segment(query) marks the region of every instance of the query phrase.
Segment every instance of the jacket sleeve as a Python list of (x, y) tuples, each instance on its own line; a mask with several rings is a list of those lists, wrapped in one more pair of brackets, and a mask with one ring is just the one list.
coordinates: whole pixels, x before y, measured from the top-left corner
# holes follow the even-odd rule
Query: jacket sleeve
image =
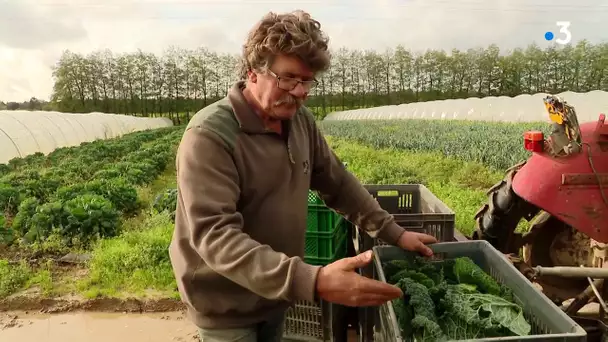
[(194, 126), (185, 133), (179, 148), (176, 162), (177, 168), (177, 180), (184, 227), (192, 245), (206, 264), (216, 272), (259, 295), (268, 299), (299, 300), (314, 300), (316, 277), (320, 267), (308, 265), (299, 257), (290, 257), (256, 241), (241, 230), (246, 223), (237, 208), (240, 195), (239, 176), (229, 148), (218, 135), (204, 128)]
[(331, 149), (313, 119), (310, 119), (313, 156), (313, 165), (311, 181), (311, 188), (319, 191), (320, 196), (328, 206), (335, 210), (351, 222), (361, 228), (374, 238), (378, 237), (389, 244), (396, 245), (399, 238), (406, 230), (394, 222), (393, 216), (383, 209), (353, 174), (349, 172), (337, 156)]

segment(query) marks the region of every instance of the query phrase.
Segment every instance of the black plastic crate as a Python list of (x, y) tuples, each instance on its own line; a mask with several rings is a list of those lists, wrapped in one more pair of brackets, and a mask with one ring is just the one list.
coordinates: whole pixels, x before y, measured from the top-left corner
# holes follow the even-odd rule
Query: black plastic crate
[[(525, 316), (532, 328), (532, 335), (526, 336), (520, 336), (478, 339), (476, 341), (586, 341), (587, 335), (584, 329), (539, 291), (510, 263), (506, 257), (486, 241), (480, 241), (452, 242), (439, 243), (431, 245), (437, 259), (463, 257), (469, 257), (486, 272), (499, 282), (510, 288), (513, 292), (516, 302), (522, 306)], [(376, 341), (393, 342), (400, 342), (405, 341), (401, 334), (393, 307), (392, 302), (388, 302), (380, 306), (379, 315), (375, 316), (374, 336)], [(411, 256), (414, 252), (405, 251), (400, 248), (391, 246), (378, 246), (373, 248), (374, 252), (374, 278), (386, 282), (382, 265), (384, 261), (403, 259)]]
[[(440, 242), (453, 241), (455, 230), (455, 213), (429, 190), (426, 186), (419, 184), (403, 184), (399, 185), (364, 185), (367, 189), (386, 211), (393, 215), (396, 223), (409, 231), (424, 233), (432, 235)], [(360, 253), (371, 249), (375, 246), (388, 245), (379, 238), (373, 238), (359, 228), (355, 232), (354, 241), (356, 252)], [(372, 268), (370, 264), (362, 270), (362, 274), (368, 277), (372, 277)]]
[[(393, 185), (364, 185), (368, 191), (378, 202), (382, 208), (392, 215), (397, 223), (410, 231), (425, 233), (435, 236), (440, 241), (452, 241), (454, 235), (455, 223), (455, 213), (425, 186), (421, 184), (397, 184)], [(370, 249), (374, 246), (387, 244), (379, 239), (372, 239), (366, 232), (358, 231), (359, 249), (359, 253)]]

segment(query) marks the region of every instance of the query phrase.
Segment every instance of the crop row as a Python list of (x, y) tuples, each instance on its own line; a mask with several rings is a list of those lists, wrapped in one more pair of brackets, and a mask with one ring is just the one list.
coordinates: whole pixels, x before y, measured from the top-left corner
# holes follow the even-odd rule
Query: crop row
[(56, 235), (67, 245), (86, 245), (91, 239), (117, 235), (121, 224), (121, 218), (135, 215), (143, 206), (136, 187), (152, 182), (174, 161), (175, 149), (182, 133), (180, 126), (127, 134), (119, 138), (84, 143), (79, 146), (58, 149), (46, 156), (40, 153), (23, 158), (12, 159), (8, 164), (0, 165), (0, 242), (9, 243), (21, 238), (26, 243), (40, 241)]
[(540, 130), (546, 133), (549, 126), (543, 123), (499, 123), (464, 121), (416, 120), (402, 120), (378, 121), (366, 120), (364, 121), (321, 121), (321, 128), (325, 134), (351, 140), (378, 148), (393, 148), (416, 152), (438, 152), (450, 157), (454, 157), (469, 161), (480, 162), (490, 167), (501, 171), (529, 157), (529, 152), (523, 149), (523, 133), (528, 130)]

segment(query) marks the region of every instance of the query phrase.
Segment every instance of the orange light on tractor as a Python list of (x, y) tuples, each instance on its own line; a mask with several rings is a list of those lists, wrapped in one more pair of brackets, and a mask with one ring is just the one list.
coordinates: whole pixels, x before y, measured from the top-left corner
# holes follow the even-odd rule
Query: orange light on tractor
[(524, 148), (529, 151), (534, 152), (542, 152), (544, 149), (544, 136), (543, 132), (539, 131), (529, 131), (524, 133)]

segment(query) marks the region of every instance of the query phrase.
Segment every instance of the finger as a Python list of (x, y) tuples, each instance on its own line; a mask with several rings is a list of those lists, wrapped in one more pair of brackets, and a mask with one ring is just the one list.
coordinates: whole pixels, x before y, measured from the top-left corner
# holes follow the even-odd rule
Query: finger
[(353, 257), (343, 258), (344, 266), (343, 270), (350, 271), (367, 266), (371, 262), (373, 255), (373, 251), (369, 250), (365, 252), (357, 255)]
[(433, 256), (433, 252), (432, 249), (425, 245), (424, 243), (420, 242), (416, 247), (416, 251), (417, 251), (423, 255), (428, 257)]
[(371, 294), (366, 294), (358, 296), (351, 298), (351, 306), (361, 307), (368, 306), (379, 306), (397, 298), (390, 298), (376, 294), (370, 293)]
[(427, 244), (437, 243), (438, 241), (434, 236), (426, 234), (420, 233), (416, 233), (418, 238), (422, 243)]
[(397, 298), (402, 296), (403, 294), (402, 290), (398, 287), (391, 284), (361, 276), (357, 276), (361, 278), (357, 283), (357, 290), (362, 293), (370, 293), (388, 297), (389, 298)]

